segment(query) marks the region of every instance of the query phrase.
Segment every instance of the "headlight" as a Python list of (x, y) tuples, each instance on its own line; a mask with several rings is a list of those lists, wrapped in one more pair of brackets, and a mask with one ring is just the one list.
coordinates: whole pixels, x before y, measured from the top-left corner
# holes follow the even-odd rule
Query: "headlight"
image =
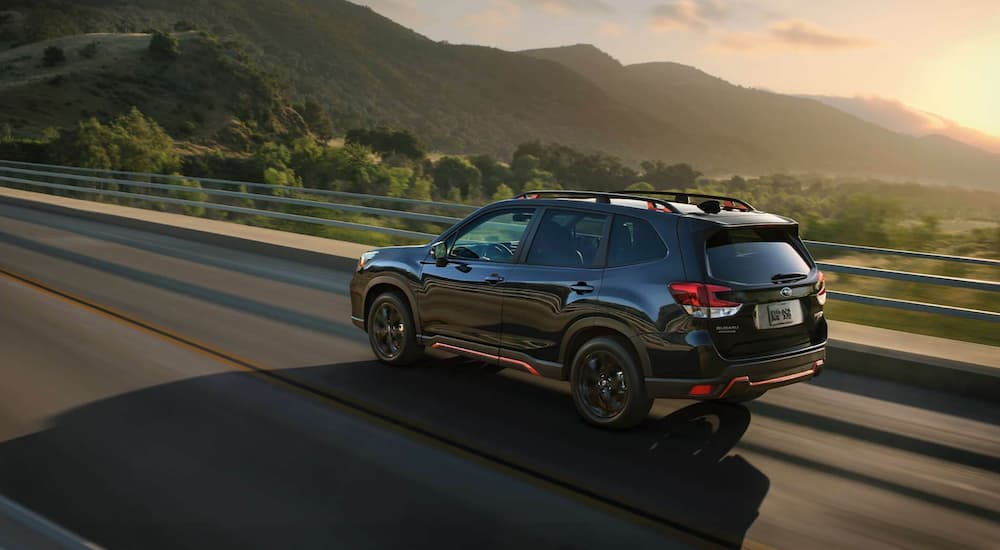
[(361, 271), (367, 264), (377, 253), (377, 251), (369, 251), (362, 254), (359, 259), (357, 267), (357, 271)]

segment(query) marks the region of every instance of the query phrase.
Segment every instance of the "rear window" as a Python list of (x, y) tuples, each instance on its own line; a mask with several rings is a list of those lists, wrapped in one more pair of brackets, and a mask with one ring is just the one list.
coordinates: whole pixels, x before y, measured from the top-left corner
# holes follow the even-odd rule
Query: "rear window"
[(775, 282), (775, 278), (786, 280), (796, 274), (808, 275), (811, 269), (810, 264), (793, 243), (797, 241), (797, 237), (787, 230), (777, 229), (743, 228), (718, 231), (706, 243), (709, 273), (714, 279), (741, 284), (763, 284)]
[(611, 231), (608, 254), (608, 267), (615, 267), (645, 262), (663, 258), (667, 253), (667, 248), (652, 226), (644, 220), (627, 216), (617, 215), (614, 219), (614, 224)]

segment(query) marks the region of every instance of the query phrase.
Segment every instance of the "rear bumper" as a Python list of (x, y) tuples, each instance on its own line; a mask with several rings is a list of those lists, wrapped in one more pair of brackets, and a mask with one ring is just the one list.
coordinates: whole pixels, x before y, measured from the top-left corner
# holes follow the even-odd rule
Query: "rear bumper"
[[(807, 380), (819, 374), (825, 362), (826, 352), (825, 342), (793, 353), (749, 360), (731, 361), (719, 360), (726, 363), (720, 376), (712, 378), (645, 378), (648, 396), (662, 398), (715, 399), (727, 397), (738, 397), (744, 394), (783, 386)], [(692, 389), (697, 385), (701, 391), (692, 394)]]

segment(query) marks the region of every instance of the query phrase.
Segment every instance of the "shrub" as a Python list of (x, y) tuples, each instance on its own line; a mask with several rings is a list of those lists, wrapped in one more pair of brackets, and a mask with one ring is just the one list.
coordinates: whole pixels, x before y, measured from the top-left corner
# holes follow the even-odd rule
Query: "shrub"
[[(180, 199), (198, 202), (206, 202), (208, 199), (208, 195), (200, 190), (202, 189), (200, 182), (193, 180), (183, 179), (171, 181), (172, 184), (192, 189), (190, 191), (170, 190), (167, 195), (172, 198)], [(180, 205), (180, 211), (186, 215), (195, 216), (202, 216), (205, 212), (205, 208), (200, 206), (190, 205)]]
[(513, 198), (514, 194), (512, 189), (508, 185), (504, 184), (500, 184), (495, 191), (491, 197), (493, 201), (507, 200)]
[(96, 41), (89, 43), (81, 48), (79, 52), (80, 57), (87, 59), (91, 59), (95, 57), (99, 51), (100, 43)]
[(57, 46), (49, 46), (44, 51), (42, 64), (46, 67), (53, 67), (65, 63), (66, 59), (65, 53), (63, 49)]
[(56, 134), (50, 138), (59, 162), (70, 165), (88, 168), (126, 170), (141, 172), (170, 173), (180, 167), (180, 159), (174, 148), (173, 140), (155, 121), (134, 109), (116, 118), (106, 125), (93, 118), (79, 122), (76, 128), (61, 135)]
[(155, 59), (167, 61), (173, 60), (180, 56), (181, 52), (179, 42), (175, 36), (158, 31), (155, 31), (151, 38), (148, 50)]

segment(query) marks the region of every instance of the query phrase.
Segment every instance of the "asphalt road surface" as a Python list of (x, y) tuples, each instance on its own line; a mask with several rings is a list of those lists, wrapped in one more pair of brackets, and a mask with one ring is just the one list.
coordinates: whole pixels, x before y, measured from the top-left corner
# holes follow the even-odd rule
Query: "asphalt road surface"
[[(537, 547), (636, 547), (702, 544), (690, 534), (705, 534), (710, 541), (784, 548), (992, 548), (1000, 538), (1000, 405), (829, 371), (813, 382), (780, 389), (747, 406), (660, 400), (643, 426), (623, 434), (590, 428), (577, 418), (565, 384), (507, 371), (492, 373), (473, 362), (437, 354), (406, 370), (374, 363), (364, 334), (349, 323), (348, 274), (80, 219), (0, 204), (0, 267), (107, 309), (104, 313), (8, 277), (0, 277), (0, 493), (85, 537), (109, 548), (248, 546), (343, 547), (426, 546)], [(275, 377), (247, 372), (247, 365), (272, 372)], [(114, 311), (145, 325), (144, 329), (114, 316)]]

